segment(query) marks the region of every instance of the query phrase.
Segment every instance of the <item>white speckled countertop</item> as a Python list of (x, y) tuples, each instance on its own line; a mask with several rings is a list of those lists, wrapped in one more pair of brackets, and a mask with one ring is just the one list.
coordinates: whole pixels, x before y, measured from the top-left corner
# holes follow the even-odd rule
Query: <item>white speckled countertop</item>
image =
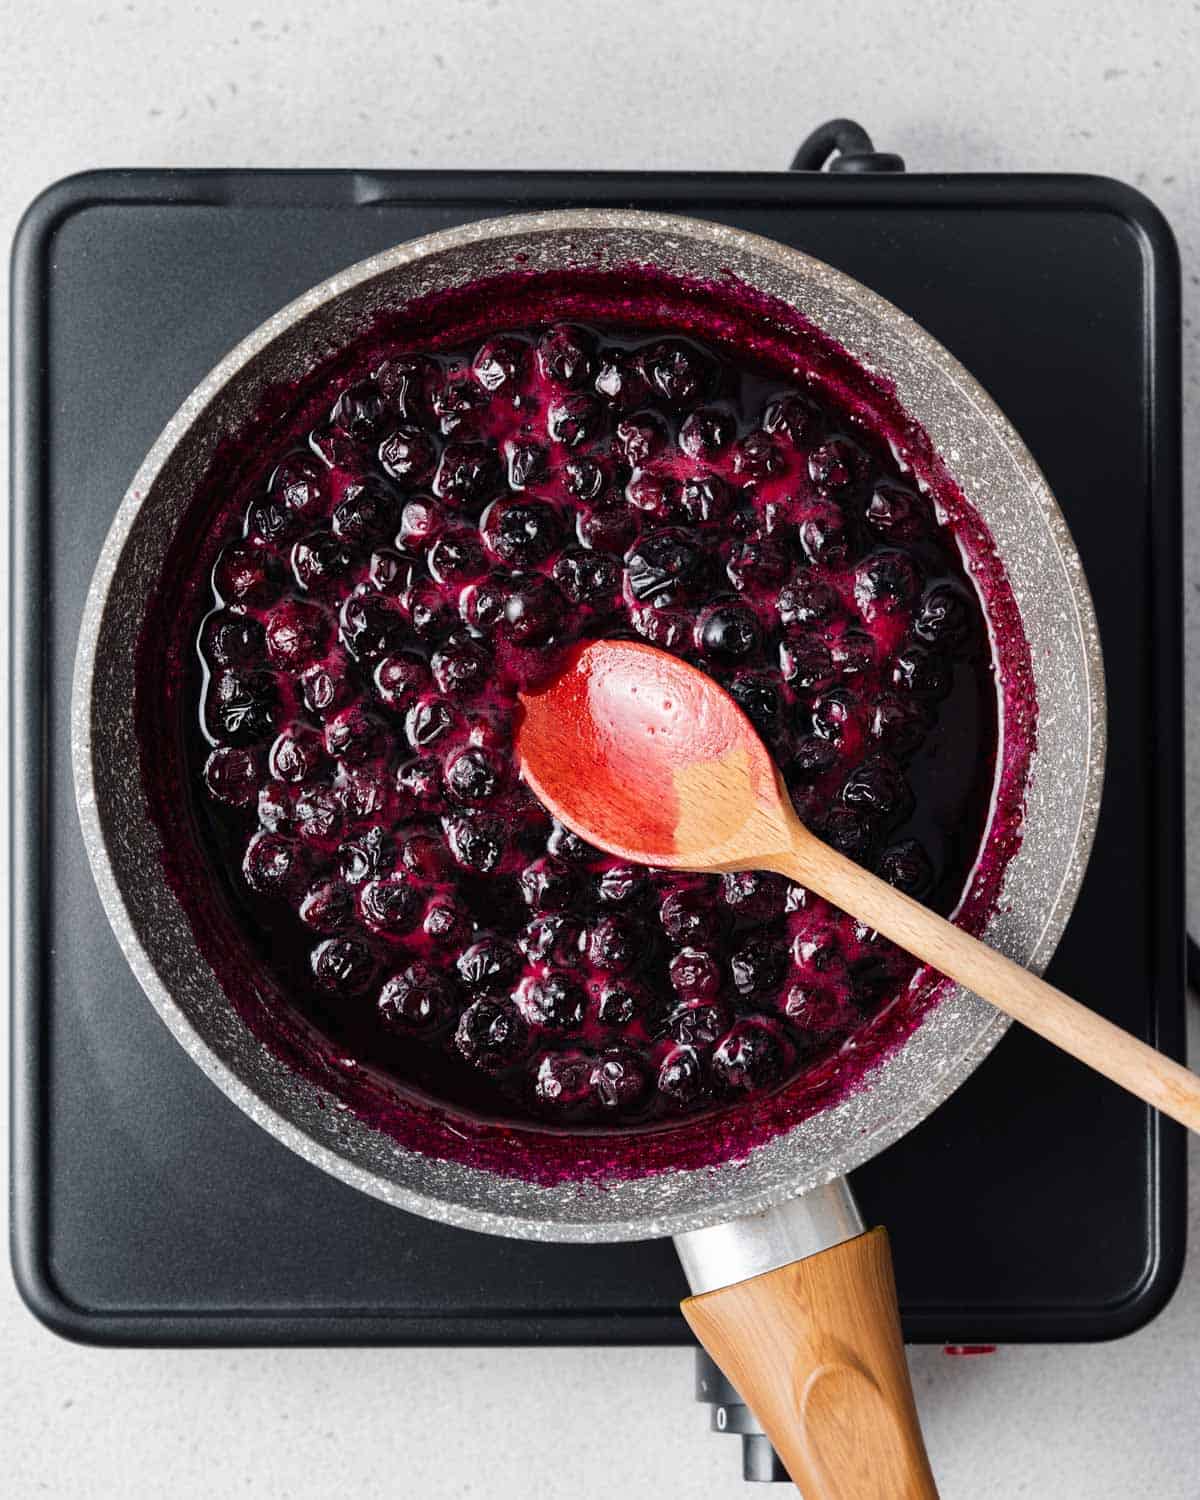
[[(918, 170), (1074, 170), (1118, 176), (1140, 187), (1166, 211), (1180, 241), (1184, 270), (1187, 474), (1200, 472), (1200, 11), (1192, 0), (1047, 0), (1004, 7), (978, 0), (848, 6), (644, 0), (371, 0), (256, 6), (255, 0), (202, 0), (188, 6), (137, 0), (32, 0), (4, 7), (0, 51), (0, 242), (8, 244), (20, 211), (41, 187), (64, 174), (95, 166), (371, 166), (775, 169), (816, 122), (852, 115)], [(710, 1497), (742, 1495), (737, 1444), (705, 1434), (706, 1411), (692, 1404), (689, 1350), (352, 1350), (104, 1351), (67, 1345), (38, 1325), (0, 1274), (0, 1488), (7, 1497), (255, 1496), (297, 1500), (341, 1494), (516, 1497), (525, 1495)], [(1150, 1328), (1115, 1345), (1005, 1349), (990, 1359), (954, 1362), (933, 1348), (912, 1351), (916, 1390), (944, 1500), (1195, 1498), (1200, 1494), (1200, 1267), (1192, 1256), (1176, 1299)], [(1189, 682), (1200, 697), (1200, 525), (1187, 536)], [(1200, 748), (1193, 746), (1188, 779), (1193, 828), (1200, 808)], [(1193, 1152), (1191, 1229), (1198, 1229), (1198, 1154)], [(1192, 1002), (1193, 1057), (1200, 1056), (1200, 1004)], [(1200, 882), (1190, 904), (1200, 920)]]

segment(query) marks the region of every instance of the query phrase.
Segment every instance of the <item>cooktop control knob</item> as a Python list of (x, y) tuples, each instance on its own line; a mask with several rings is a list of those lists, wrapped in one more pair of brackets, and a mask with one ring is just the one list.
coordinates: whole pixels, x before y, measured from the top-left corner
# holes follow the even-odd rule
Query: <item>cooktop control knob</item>
[(741, 1436), (743, 1477), (748, 1481), (771, 1482), (788, 1482), (789, 1476), (756, 1418), (724, 1375), (703, 1349), (696, 1350), (695, 1381), (696, 1400), (712, 1407), (711, 1426), (713, 1431)]

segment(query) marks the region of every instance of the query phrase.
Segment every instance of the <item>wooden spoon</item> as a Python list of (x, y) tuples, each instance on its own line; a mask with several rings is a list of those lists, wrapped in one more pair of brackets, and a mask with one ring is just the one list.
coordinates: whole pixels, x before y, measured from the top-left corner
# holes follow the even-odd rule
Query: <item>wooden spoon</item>
[(705, 872), (769, 869), (801, 883), (1172, 1118), (1200, 1133), (1200, 1078), (878, 878), (816, 838), (801, 824), (767, 750), (735, 700), (706, 675), (658, 649), (635, 642), (598, 641), (576, 648), (564, 670), (547, 686), (522, 696), (524, 712), (516, 738), (521, 775), (558, 819), (588, 841), (633, 862)]

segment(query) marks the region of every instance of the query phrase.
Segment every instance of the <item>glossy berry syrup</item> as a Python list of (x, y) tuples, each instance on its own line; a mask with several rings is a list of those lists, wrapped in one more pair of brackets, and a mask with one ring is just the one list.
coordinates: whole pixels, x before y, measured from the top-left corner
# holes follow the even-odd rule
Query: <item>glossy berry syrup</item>
[[(620, 864), (555, 823), (513, 772), (515, 695), (551, 675), (572, 643), (594, 637), (639, 637), (689, 660), (726, 686), (763, 734), (805, 822), (836, 847), (932, 906), (979, 926), (1013, 846), (1032, 727), (1025, 692), (996, 767), (998, 682), (1028, 686), (1028, 658), (1008, 589), (985, 531), (887, 392), (808, 326), (737, 287), (693, 287), (641, 272), (507, 278), (399, 313), (297, 387), (276, 393), (256, 423), (218, 457), (173, 551), (143, 643), (139, 710), (145, 770), (168, 851), (168, 872), (231, 999), (277, 1052), (362, 1116), (421, 1148), (537, 1177), (615, 1174), (729, 1156), (836, 1097), (915, 1024), (929, 997), (905, 954), (798, 887), (765, 873), (701, 877)], [(993, 841), (978, 859), (994, 794)]]

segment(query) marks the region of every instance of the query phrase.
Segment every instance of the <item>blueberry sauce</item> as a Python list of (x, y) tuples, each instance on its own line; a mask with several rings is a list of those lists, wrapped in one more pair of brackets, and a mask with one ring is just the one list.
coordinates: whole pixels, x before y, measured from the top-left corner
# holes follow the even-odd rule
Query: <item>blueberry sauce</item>
[[(728, 688), (762, 733), (807, 824), (854, 859), (975, 930), (986, 920), (1016, 842), (1033, 726), (1027, 644), (988, 533), (888, 389), (797, 315), (739, 285), (698, 285), (640, 269), (499, 277), (393, 313), (298, 385), (273, 392), (246, 430), (219, 450), (172, 547), (139, 647), (138, 722), (144, 772), (172, 883), (232, 1002), (273, 1050), (343, 1105), (416, 1148), (540, 1180), (613, 1177), (730, 1158), (838, 1097), (918, 1023), (936, 987), (889, 943), (776, 875), (700, 877), (621, 864), (557, 825), (513, 772), (515, 694), (546, 679), (578, 640), (605, 636), (646, 640), (694, 663)], [(1005, 717), (1004, 756), (997, 767), (998, 704)]]

